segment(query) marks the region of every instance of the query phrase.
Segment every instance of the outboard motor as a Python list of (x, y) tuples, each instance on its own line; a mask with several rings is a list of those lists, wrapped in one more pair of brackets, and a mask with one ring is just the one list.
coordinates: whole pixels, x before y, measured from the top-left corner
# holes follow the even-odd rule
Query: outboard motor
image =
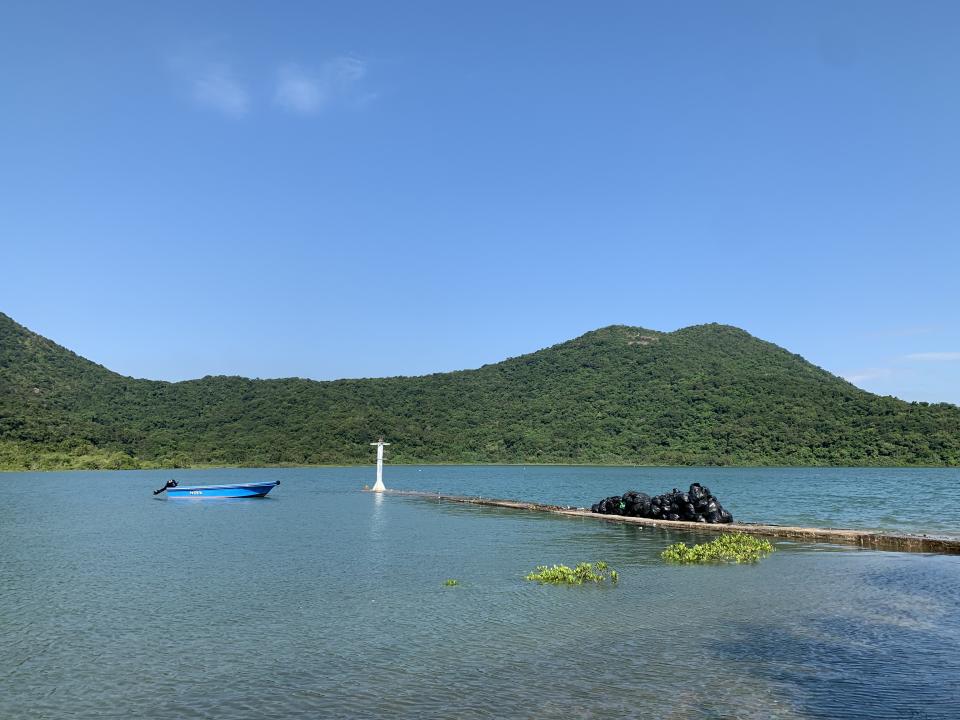
[(167, 489), (177, 487), (178, 484), (176, 480), (170, 478), (163, 487), (157, 490), (153, 491), (153, 494), (156, 495), (160, 494), (167, 490)]

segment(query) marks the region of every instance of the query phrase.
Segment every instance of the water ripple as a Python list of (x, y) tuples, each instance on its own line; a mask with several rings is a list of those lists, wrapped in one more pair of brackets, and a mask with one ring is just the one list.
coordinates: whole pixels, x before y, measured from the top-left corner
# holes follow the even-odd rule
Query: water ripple
[[(272, 502), (208, 503), (154, 502), (148, 493), (166, 473), (75, 474), (3, 477), (0, 490), (0, 718), (306, 718), (327, 717), (750, 718), (954, 718), (960, 716), (955, 680), (960, 674), (960, 559), (788, 543), (758, 566), (674, 568), (659, 561), (660, 550), (683, 536), (669, 531), (356, 492), (360, 475), (336, 470), (230, 471), (221, 474), (246, 481), (278, 476), (284, 481)], [(619, 587), (543, 587), (522, 579), (536, 565), (605, 559), (622, 573)], [(216, 470), (178, 474), (200, 482), (227, 481)], [(76, 490), (94, 478), (101, 491), (94, 495)], [(461, 581), (457, 587), (442, 586), (449, 576)]]

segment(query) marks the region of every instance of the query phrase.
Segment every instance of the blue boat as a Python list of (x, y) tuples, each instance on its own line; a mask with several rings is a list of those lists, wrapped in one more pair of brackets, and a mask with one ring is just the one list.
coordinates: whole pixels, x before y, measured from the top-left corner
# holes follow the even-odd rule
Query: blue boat
[(278, 481), (252, 483), (193, 486), (184, 486), (166, 487), (166, 494), (172, 498), (238, 498), (263, 497), (275, 487), (281, 483)]

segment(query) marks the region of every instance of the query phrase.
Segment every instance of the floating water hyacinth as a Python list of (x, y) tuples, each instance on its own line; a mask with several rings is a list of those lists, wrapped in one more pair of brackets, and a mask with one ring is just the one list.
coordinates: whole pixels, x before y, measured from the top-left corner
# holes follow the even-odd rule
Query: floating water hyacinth
[(555, 565), (551, 567), (539, 566), (525, 577), (526, 580), (535, 581), (541, 584), (570, 585), (581, 585), (588, 582), (601, 583), (609, 579), (612, 584), (618, 583), (619, 575), (617, 571), (609, 568), (606, 562), (600, 561), (592, 564), (587, 562), (578, 563), (574, 569), (564, 565)]
[(665, 561), (687, 564), (700, 564), (716, 562), (754, 563), (776, 550), (768, 540), (760, 539), (744, 533), (732, 533), (718, 538), (710, 542), (688, 546), (682, 542), (671, 545), (660, 554)]

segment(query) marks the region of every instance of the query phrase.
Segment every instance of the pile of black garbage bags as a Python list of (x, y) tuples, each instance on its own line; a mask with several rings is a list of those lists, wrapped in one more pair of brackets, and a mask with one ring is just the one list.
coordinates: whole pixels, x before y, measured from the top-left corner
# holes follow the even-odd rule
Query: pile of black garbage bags
[(677, 521), (677, 520), (708, 523), (731, 523), (733, 519), (732, 515), (722, 507), (718, 499), (712, 495), (709, 488), (694, 482), (686, 493), (675, 488), (671, 492), (652, 497), (644, 493), (631, 490), (620, 496), (610, 496), (591, 506), (591, 511), (595, 513)]

